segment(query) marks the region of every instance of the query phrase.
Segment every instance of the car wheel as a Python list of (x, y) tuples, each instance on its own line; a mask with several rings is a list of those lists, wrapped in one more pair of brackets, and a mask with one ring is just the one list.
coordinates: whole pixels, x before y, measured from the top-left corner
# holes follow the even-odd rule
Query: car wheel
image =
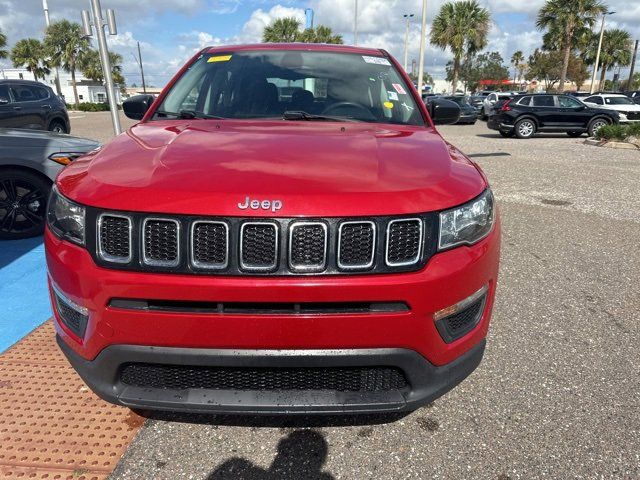
[(507, 131), (509, 132), (503, 131), (499, 131), (500, 135), (505, 138), (510, 138), (514, 137), (515, 134), (514, 131)]
[(575, 138), (579, 137), (584, 133), (582, 132), (567, 132), (567, 135), (570, 137)]
[(51, 187), (48, 181), (31, 172), (13, 169), (0, 170), (0, 240), (10, 240), (26, 238), (41, 235), (44, 231), (47, 200)]
[(605, 126), (609, 125), (609, 123), (606, 119), (602, 118), (595, 118), (597, 119), (592, 120), (590, 124), (589, 123), (588, 132), (590, 137), (595, 137), (595, 136), (599, 129), (600, 129)]
[(516, 123), (515, 128), (515, 133), (518, 138), (522, 139), (526, 139), (530, 138), (534, 136), (536, 132), (536, 126), (533, 120), (529, 119), (522, 119)]
[(62, 122), (58, 120), (54, 120), (49, 126), (49, 131), (56, 133), (67, 133), (66, 128), (66, 127), (63, 122)]

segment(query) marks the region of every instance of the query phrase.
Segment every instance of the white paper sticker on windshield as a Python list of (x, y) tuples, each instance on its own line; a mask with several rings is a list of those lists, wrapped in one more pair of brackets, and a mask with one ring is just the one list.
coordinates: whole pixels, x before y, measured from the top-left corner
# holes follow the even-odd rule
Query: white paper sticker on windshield
[(403, 95), (407, 94), (402, 85), (393, 83), (392, 85), (397, 92), (398, 93), (402, 95)]
[(398, 95), (396, 92), (392, 91), (387, 91), (388, 96), (389, 100), (398, 101), (399, 99)]
[(363, 56), (364, 61), (367, 63), (373, 64), (380, 65), (390, 66), (391, 64), (388, 59), (381, 57), (367, 56)]

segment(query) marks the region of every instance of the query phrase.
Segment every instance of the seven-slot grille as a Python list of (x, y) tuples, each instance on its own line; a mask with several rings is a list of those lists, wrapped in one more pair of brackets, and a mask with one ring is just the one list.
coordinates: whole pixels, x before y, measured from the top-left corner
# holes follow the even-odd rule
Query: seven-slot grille
[(166, 216), (159, 214), (104, 212), (89, 208), (87, 221), (97, 223), (94, 235), (88, 234), (87, 244), (99, 266), (138, 271), (160, 271), (189, 274), (254, 275), (360, 274), (416, 271), (436, 252), (437, 214), (423, 214), (413, 217), (326, 218), (267, 218)]
[(131, 229), (132, 223), (129, 217), (115, 215), (105, 214), (98, 219), (98, 251), (100, 256), (106, 261), (118, 263), (127, 263), (131, 261), (132, 254), (131, 247)]
[(144, 237), (143, 246), (143, 260), (146, 264), (154, 266), (164, 266), (168, 267), (177, 266), (179, 262), (179, 230), (180, 226), (179, 222), (175, 220), (155, 218), (149, 218), (144, 221), (143, 228)]

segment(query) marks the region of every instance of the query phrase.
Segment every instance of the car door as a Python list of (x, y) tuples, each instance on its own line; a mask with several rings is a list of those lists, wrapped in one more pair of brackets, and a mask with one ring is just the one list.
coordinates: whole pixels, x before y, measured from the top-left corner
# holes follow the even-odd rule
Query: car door
[(12, 119), (14, 115), (13, 104), (9, 90), (8, 85), (4, 84), (0, 86), (0, 127), (8, 127), (12, 126)]
[(582, 129), (587, 127), (592, 114), (584, 104), (576, 99), (566, 95), (560, 95), (558, 98), (558, 104), (561, 116), (562, 127), (566, 127), (569, 128), (574, 127)]
[(15, 124), (13, 125), (19, 128), (44, 129), (45, 127), (40, 101), (38, 94), (37, 87), (31, 85), (18, 83), (10, 85), (10, 90), (12, 94), (14, 101)]
[(556, 105), (556, 98), (552, 95), (535, 95), (532, 102), (533, 110), (538, 121), (538, 127), (541, 129), (552, 129), (558, 127), (561, 123), (559, 110)]

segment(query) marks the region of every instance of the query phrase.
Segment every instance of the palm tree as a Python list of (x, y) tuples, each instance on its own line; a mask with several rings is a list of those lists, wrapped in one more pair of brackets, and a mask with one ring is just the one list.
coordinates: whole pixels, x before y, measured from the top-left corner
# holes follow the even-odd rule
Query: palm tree
[(489, 12), (480, 6), (477, 0), (461, 0), (463, 1), (445, 3), (441, 8), (433, 23), (430, 42), (444, 50), (448, 48), (452, 51), (454, 57), (452, 69), (452, 91), (456, 92), (462, 59), (471, 56), (486, 46), (488, 33), (491, 21)]
[(582, 31), (585, 27), (592, 28), (599, 16), (607, 11), (607, 6), (599, 0), (548, 0), (538, 13), (536, 25), (538, 29), (553, 32), (552, 36), (560, 41), (559, 47), (563, 54), (563, 62), (558, 90), (564, 91), (571, 51), (578, 32)]
[(5, 48), (7, 44), (7, 38), (5, 34), (0, 29), (0, 59), (5, 58), (7, 58), (8, 54), (7, 50), (4, 50), (4, 46)]
[(322, 25), (320, 25), (315, 28), (313, 42), (308, 43), (315, 43), (338, 44), (343, 44), (342, 36), (338, 34), (333, 34), (332, 28)]
[(515, 86), (517, 79), (519, 70), (521, 73), (521, 65), (525, 58), (523, 52), (519, 50), (512, 55), (511, 59), (511, 63), (514, 67), (514, 84)]
[[(90, 49), (82, 53), (78, 60), (78, 67), (85, 77), (97, 82), (104, 83), (104, 74), (100, 57), (99, 51)], [(109, 60), (111, 67), (111, 72), (113, 81), (123, 92), (125, 87), (125, 80), (122, 74), (122, 65), (123, 59), (121, 55), (114, 52), (109, 52)]]
[(82, 27), (77, 23), (73, 23), (66, 20), (61, 20), (50, 25), (47, 29), (45, 34), (44, 43), (45, 50), (51, 60), (51, 64), (62, 68), (71, 74), (72, 84), (76, 108), (79, 102), (75, 75), (79, 58), (89, 47), (88, 40), (83, 36)]
[[(632, 58), (631, 50), (632, 46), (632, 40), (631, 35), (627, 31), (620, 29), (613, 29), (604, 31), (602, 46), (600, 56), (601, 75), (600, 82), (600, 89), (602, 89), (604, 84), (607, 71), (618, 65), (623, 66), (627, 66), (631, 64)], [(597, 50), (597, 45), (594, 41), (594, 46)]]
[(295, 42), (299, 39), (300, 35), (301, 22), (292, 16), (287, 18), (280, 18), (276, 20), (264, 29), (263, 34), (263, 42), (276, 43), (288, 43)]
[(39, 78), (45, 79), (45, 75), (50, 73), (49, 65), (43, 55), (43, 45), (39, 40), (32, 38), (27, 38), (17, 42), (11, 50), (10, 57), (14, 67), (24, 67), (34, 75), (35, 81)]

